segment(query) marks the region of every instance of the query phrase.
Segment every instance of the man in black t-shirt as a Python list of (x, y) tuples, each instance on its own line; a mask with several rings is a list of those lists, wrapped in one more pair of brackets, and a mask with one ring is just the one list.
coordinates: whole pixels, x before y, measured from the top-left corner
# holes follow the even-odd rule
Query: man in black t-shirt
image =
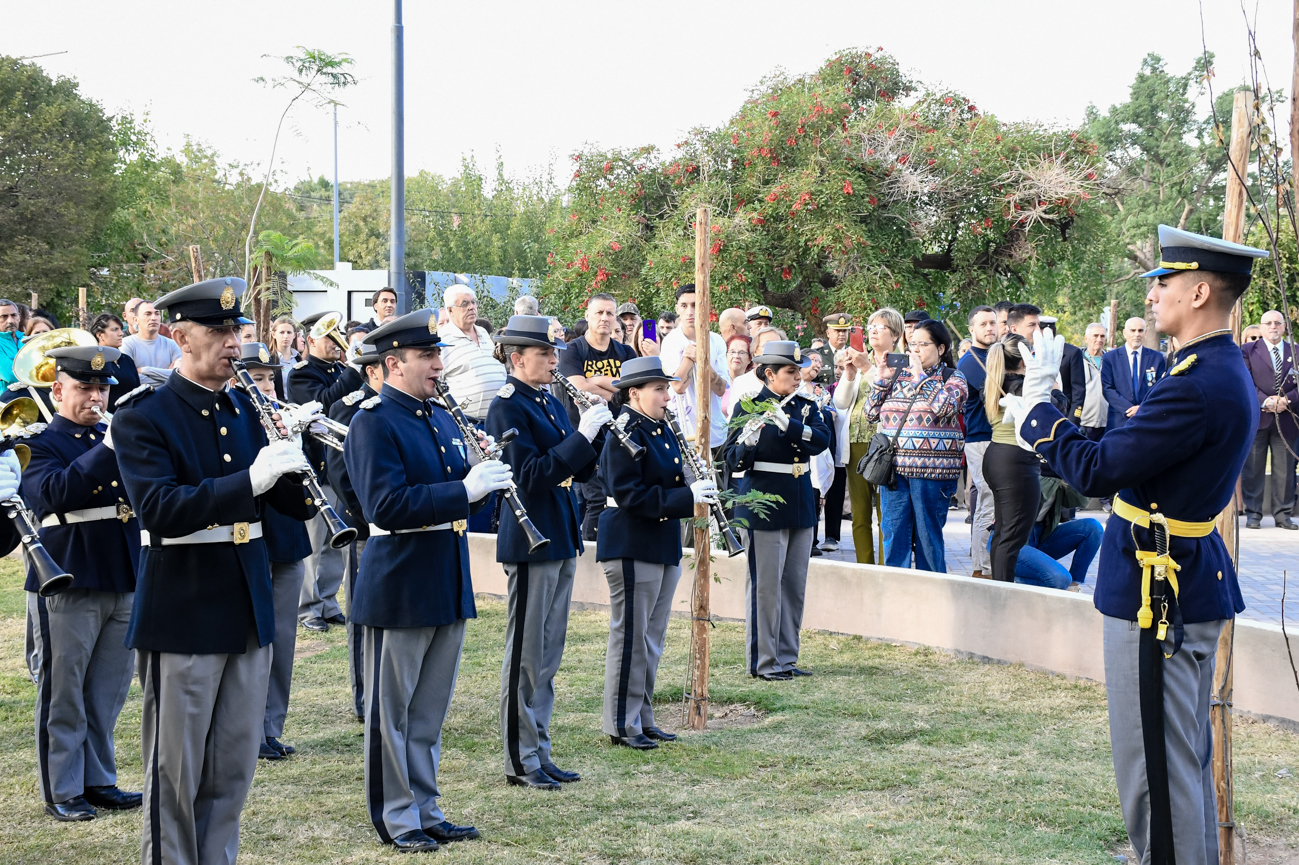
[[(615, 313), (616, 301), (611, 295), (600, 293), (592, 296), (588, 302), (585, 317), (589, 326), (585, 335), (568, 344), (567, 349), (559, 353), (558, 373), (563, 375), (579, 389), (603, 400), (610, 400), (614, 393), (613, 380), (619, 377), (622, 363), (637, 356), (633, 348), (613, 339), (614, 328), (621, 326)], [(605, 505), (607, 495), (599, 473), (580, 488), (585, 504), (582, 529), (584, 540), (594, 541), (598, 518)], [(575, 422), (575, 407), (569, 404), (570, 419)]]

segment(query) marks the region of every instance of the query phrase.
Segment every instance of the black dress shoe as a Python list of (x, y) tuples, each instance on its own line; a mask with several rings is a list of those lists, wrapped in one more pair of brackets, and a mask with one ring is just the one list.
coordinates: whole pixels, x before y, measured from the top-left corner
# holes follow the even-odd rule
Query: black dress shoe
[(811, 677), (813, 673), (793, 666), (788, 672), (792, 674), (795, 677)]
[(77, 796), (60, 803), (45, 803), (45, 810), (47, 814), (62, 822), (72, 822), (92, 820), (97, 816), (93, 807), (82, 796)]
[(481, 835), (473, 826), (458, 826), (445, 819), (442, 823), (423, 829), (424, 833), (441, 844), (464, 840), (478, 839)]
[(1255, 518), (1247, 518), (1246, 529), (1261, 529), (1261, 519)]
[(823, 556), (824, 554), (818, 547), (814, 545), (810, 551), (810, 557), (816, 557)]
[(1299, 525), (1288, 518), (1283, 520), (1277, 521), (1277, 527), (1288, 530), (1299, 530)]
[(648, 726), (643, 729), (644, 735), (650, 739), (665, 742), (672, 742), (677, 740), (677, 735), (663, 731), (655, 726)]
[(393, 838), (392, 845), (398, 852), (432, 852), (440, 849), (437, 841), (430, 837), (422, 830), (413, 830)]
[(659, 747), (657, 743), (642, 733), (625, 737), (613, 736), (609, 736), (613, 744), (632, 748), (638, 750), (651, 750)]
[(561, 769), (552, 762), (541, 764), (541, 770), (558, 782), (563, 783), (571, 783), (580, 781), (581, 777), (579, 773)]
[(284, 759), (285, 755), (271, 746), (268, 742), (264, 741), (260, 744), (258, 755), (259, 759), (270, 760), (279, 760)]
[(114, 784), (104, 786), (89, 786), (85, 788), (84, 795), (85, 801), (95, 808), (101, 808), (109, 810), (129, 810), (142, 806), (142, 793), (122, 791)]
[(761, 674), (757, 677), (764, 681), (774, 682), (781, 681), (790, 681), (793, 677), (793, 673), (781, 671), (779, 672), (768, 674)]
[(283, 756), (288, 756), (295, 753), (295, 748), (290, 745), (286, 745), (282, 743), (275, 737), (266, 737), (266, 744), (271, 748), (279, 753)]
[(330, 624), (341, 625), (345, 625), (347, 621), (345, 615), (341, 613), (337, 613), (324, 619), (324, 621)]
[(523, 776), (506, 775), (507, 782), (511, 785), (547, 790), (560, 790), (560, 783), (539, 768)]
[(328, 623), (321, 617), (312, 617), (301, 621), (301, 624), (305, 629), (316, 632), (327, 632), (329, 628)]

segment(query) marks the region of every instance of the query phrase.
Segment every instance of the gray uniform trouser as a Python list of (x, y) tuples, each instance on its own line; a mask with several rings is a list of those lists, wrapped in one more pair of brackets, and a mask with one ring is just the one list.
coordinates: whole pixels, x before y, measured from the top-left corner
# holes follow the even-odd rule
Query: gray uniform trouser
[(364, 743), (365, 792), (369, 816), (384, 844), (405, 833), (441, 823), (445, 819), (438, 801), (437, 771), (440, 758), (441, 734), (453, 694), (465, 633), (465, 619), (439, 627), (387, 629), (362, 626), (365, 668), (370, 672)]
[(58, 803), (82, 795), (86, 786), (104, 786), (116, 784), (114, 729), (131, 682), (133, 650), (123, 646), (132, 608), (133, 594), (72, 588), (46, 599), (29, 591), (28, 604), (39, 661), (35, 730), (39, 788), (45, 803)]
[(798, 658), (807, 573), (814, 527), (771, 530), (749, 530), (747, 540), (748, 579), (746, 583), (746, 655), (750, 676), (767, 675), (793, 669)]
[(625, 737), (634, 736), (655, 725), (652, 706), (656, 674), (662, 654), (674, 595), (681, 573), (680, 565), (665, 565), (627, 558), (601, 562), (610, 590), (610, 633), (606, 658), (604, 693), (603, 730), (606, 735)]
[(349, 677), (353, 702), (353, 710), (357, 719), (363, 719), (365, 712), (364, 685), (364, 670), (366, 666), (363, 657), (363, 644), (360, 625), (353, 623), (351, 617), (360, 560), (367, 542), (365, 538), (352, 543), (342, 550), (346, 585), (345, 589), (348, 607), (346, 630), (347, 638)]
[(289, 702), (297, 635), (297, 621), (295, 617), (304, 570), (304, 560), (290, 563), (271, 562), (271, 568), (275, 630), (263, 728), (264, 736), (277, 738), (282, 735)]
[[(1186, 625), (1183, 646), (1174, 656), (1163, 660), (1165, 736), (1175, 855), (1178, 865), (1215, 865), (1219, 860), (1217, 812), (1211, 762), (1210, 698), (1218, 640), (1224, 620)], [(1149, 863), (1150, 810), (1139, 696), (1138, 661), (1139, 626), (1134, 622), (1106, 616), (1104, 620), (1104, 660), (1113, 761), (1124, 822), (1139, 863)]]
[(983, 460), (991, 441), (966, 443), (964, 450), (971, 482), (977, 490), (977, 500), (971, 526), (971, 554), (973, 569), (982, 571), (986, 575), (991, 573), (991, 556), (988, 546), (988, 541), (995, 517), (994, 497), (983, 475)]
[[(328, 528), (322, 513), (306, 522), (312, 552), (306, 561), (304, 578), (302, 582), (298, 611), (298, 620), (306, 620), (314, 617), (329, 618), (342, 612), (337, 600), (337, 594), (343, 580), (344, 567), (342, 551), (330, 548)], [(334, 496), (331, 486), (322, 485), (327, 498), (332, 501)]]
[(501, 692), (501, 721), (506, 775), (525, 775), (552, 761), (549, 728), (555, 700), (554, 677), (560, 665), (564, 648), (576, 558), (555, 561), (502, 563), (508, 578), (508, 615)]
[(258, 647), (255, 633), (242, 654), (179, 654), (140, 650), (138, 665), (144, 695), (142, 715), (142, 748), (145, 778), (141, 865), (233, 865), (238, 855), (240, 814), (252, 781), (263, 736), (265, 704), (273, 647)]

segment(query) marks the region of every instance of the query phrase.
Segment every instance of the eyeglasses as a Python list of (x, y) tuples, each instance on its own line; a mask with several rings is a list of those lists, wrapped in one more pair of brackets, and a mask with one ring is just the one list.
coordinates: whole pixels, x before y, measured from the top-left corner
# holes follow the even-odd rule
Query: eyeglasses
[(867, 332), (875, 332), (885, 330), (890, 330), (887, 325), (877, 324), (870, 324), (865, 327)]
[(733, 357), (737, 358), (742, 357), (750, 357), (749, 352), (745, 351), (728, 351), (727, 354), (728, 357)]
[(476, 300), (465, 300), (452, 305), (452, 307), (461, 309), (475, 307), (478, 305)]
[(916, 348), (924, 348), (931, 347), (936, 344), (932, 342), (915, 341), (913, 340), (909, 342), (909, 346)]

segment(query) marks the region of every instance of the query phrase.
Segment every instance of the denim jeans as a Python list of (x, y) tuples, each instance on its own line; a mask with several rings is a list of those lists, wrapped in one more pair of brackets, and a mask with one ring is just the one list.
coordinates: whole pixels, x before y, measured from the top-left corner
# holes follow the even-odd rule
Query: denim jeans
[(915, 552), (915, 564), (918, 569), (942, 573), (946, 572), (943, 528), (946, 522), (951, 497), (954, 493), (957, 485), (956, 479), (940, 481), (908, 478), (897, 474), (895, 478), (895, 489), (882, 488), (882, 530), (884, 535), (885, 565), (896, 567), (911, 568), (913, 547)]
[[(1016, 583), (1066, 590), (1072, 582), (1084, 583), (1089, 566), (1101, 547), (1103, 529), (1099, 521), (1091, 518), (1081, 518), (1062, 523), (1045, 539), (1040, 539), (1040, 524), (1034, 526), (1027, 545), (1021, 551), (1015, 573)], [(1058, 560), (1071, 552), (1074, 556), (1068, 571)]]

